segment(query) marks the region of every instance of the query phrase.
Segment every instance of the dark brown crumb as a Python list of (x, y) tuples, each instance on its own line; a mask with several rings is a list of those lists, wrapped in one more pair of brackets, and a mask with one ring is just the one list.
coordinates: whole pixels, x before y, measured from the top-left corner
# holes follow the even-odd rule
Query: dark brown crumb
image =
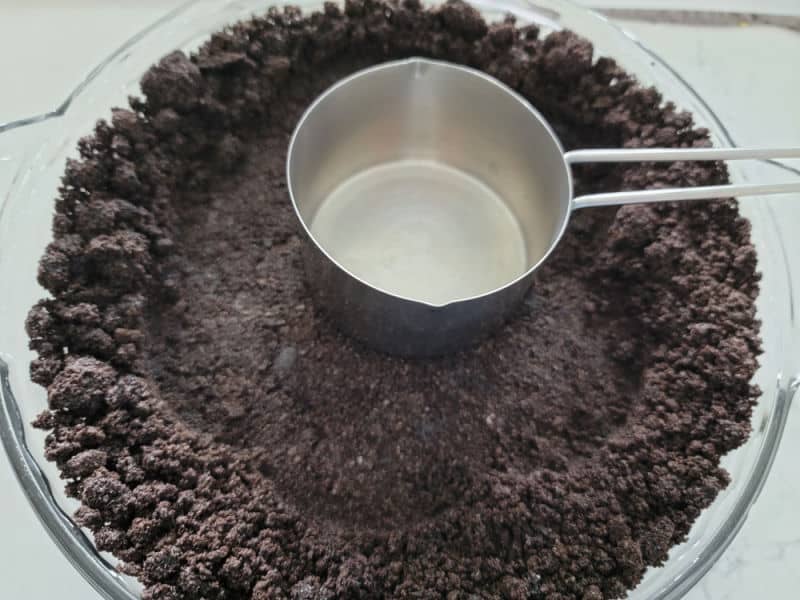
[[(26, 326), (38, 358), (30, 365), (33, 380), (48, 387), (50, 409), (34, 423), (47, 430), (46, 456), (59, 464), (69, 494), (83, 501), (75, 520), (93, 531), (98, 549), (112, 551), (145, 586), (144, 599), (498, 598), (599, 599), (621, 597), (687, 533), (693, 521), (728, 482), (718, 459), (745, 441), (756, 390), (750, 384), (760, 349), (754, 304), (759, 282), (748, 227), (732, 201), (581, 210), (520, 310), (503, 329), (476, 349), (433, 361), (405, 361), (372, 353), (337, 333), (306, 293), (283, 170), (287, 138), (304, 107), (329, 84), (363, 66), (403, 56), (424, 55), (473, 65), (512, 85), (545, 113), (566, 147), (707, 146), (709, 135), (652, 90), (642, 88), (609, 58), (594, 60), (591, 43), (565, 30), (540, 39), (537, 27), (517, 28), (512, 19), (488, 27), (475, 10), (457, 1), (424, 11), (417, 1), (352, 0), (305, 17), (296, 9), (277, 10), (214, 35), (194, 57), (172, 52), (142, 78), (144, 94), (78, 144), (82, 159), (68, 162), (54, 216), (54, 240), (41, 260), (38, 280), (54, 295), (32, 308)], [(583, 167), (576, 172), (578, 192), (725, 182), (728, 174), (720, 163)]]

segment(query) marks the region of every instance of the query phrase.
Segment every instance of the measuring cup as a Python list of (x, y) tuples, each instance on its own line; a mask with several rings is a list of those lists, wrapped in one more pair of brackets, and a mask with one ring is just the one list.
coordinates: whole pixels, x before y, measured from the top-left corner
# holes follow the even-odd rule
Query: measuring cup
[(317, 301), (344, 331), (381, 351), (408, 356), (433, 356), (462, 349), (502, 323), (530, 287), (534, 273), (553, 251), (566, 229), (572, 211), (586, 207), (800, 192), (800, 183), (728, 185), (604, 193), (573, 197), (572, 164), (592, 162), (677, 161), (788, 158), (800, 158), (800, 149), (701, 148), (689, 149), (594, 149), (565, 152), (550, 125), (534, 107), (502, 83), (480, 71), (440, 61), (414, 58), (382, 64), (356, 73), (336, 83), (313, 102), (298, 122), (287, 152), (287, 181), (291, 201), (306, 238), (305, 263), (308, 281)]

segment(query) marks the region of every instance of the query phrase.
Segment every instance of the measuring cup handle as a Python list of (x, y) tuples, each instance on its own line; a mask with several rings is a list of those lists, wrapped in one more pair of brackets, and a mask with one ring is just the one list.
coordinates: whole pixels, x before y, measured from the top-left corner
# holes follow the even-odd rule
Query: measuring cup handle
[[(768, 159), (800, 158), (800, 148), (694, 148), (688, 149), (656, 148), (644, 149), (591, 149), (566, 152), (564, 158), (568, 165), (587, 163), (626, 162), (654, 162)], [(796, 183), (758, 184), (740, 184), (626, 191), (584, 195), (574, 198), (572, 202), (572, 209), (605, 206), (659, 202), (713, 199), (722, 197), (795, 193), (800, 193), (800, 180)]]

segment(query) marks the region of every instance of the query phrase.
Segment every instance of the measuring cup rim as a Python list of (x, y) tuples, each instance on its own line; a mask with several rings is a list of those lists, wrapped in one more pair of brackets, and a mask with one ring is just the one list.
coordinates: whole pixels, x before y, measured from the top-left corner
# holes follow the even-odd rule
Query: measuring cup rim
[[(516, 285), (529, 277), (548, 259), (563, 237), (572, 211), (573, 181), (570, 167), (566, 160), (564, 148), (552, 127), (539, 111), (521, 95), (499, 80), (480, 70), (450, 62), (420, 57), (411, 57), (403, 59), (388, 61), (357, 71), (341, 79), (322, 92), (305, 110), (296, 124), (288, 146), (286, 162), (286, 178), (289, 195), (294, 212), (306, 236), (323, 255), (345, 274), (368, 288), (392, 298), (438, 310), (442, 310), (454, 305), (469, 303), (490, 297)], [(547, 250), (533, 265), (515, 278), (489, 291), (441, 303), (434, 303), (406, 296), (385, 290), (356, 275), (336, 260), (314, 236), (301, 213), (295, 197), (292, 179), (292, 159), (298, 135), (315, 109), (333, 94), (353, 81), (380, 71), (409, 66), (409, 65), (420, 64), (449, 69), (480, 78), (504, 93), (510, 95), (534, 118), (544, 127), (560, 154), (568, 188), (567, 206), (556, 233)]]

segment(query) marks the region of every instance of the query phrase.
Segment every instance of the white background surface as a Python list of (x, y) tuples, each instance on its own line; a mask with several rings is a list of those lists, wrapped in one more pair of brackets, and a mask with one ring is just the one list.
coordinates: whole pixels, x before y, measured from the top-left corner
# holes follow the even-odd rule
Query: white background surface
[[(729, 127), (739, 145), (800, 145), (800, 34), (786, 29), (759, 26), (699, 27), (626, 21), (622, 23), (675, 67), (700, 93)], [(180, 1), (156, 0), (0, 0), (0, 123), (53, 109), (97, 62)], [(800, 447), (800, 416), (796, 405), (789, 419), (783, 443), (765, 487), (741, 533), (714, 568), (688, 596), (689, 600), (789, 599), (800, 596), (800, 480), (796, 463)], [(49, 539), (19, 489), (4, 456), (0, 452), (0, 598), (27, 600), (91, 600), (99, 597), (76, 572)], [(800, 15), (800, 0), (584, 0), (591, 6), (712, 9)], [(800, 206), (792, 209), (784, 225), (790, 252), (800, 256)]]

